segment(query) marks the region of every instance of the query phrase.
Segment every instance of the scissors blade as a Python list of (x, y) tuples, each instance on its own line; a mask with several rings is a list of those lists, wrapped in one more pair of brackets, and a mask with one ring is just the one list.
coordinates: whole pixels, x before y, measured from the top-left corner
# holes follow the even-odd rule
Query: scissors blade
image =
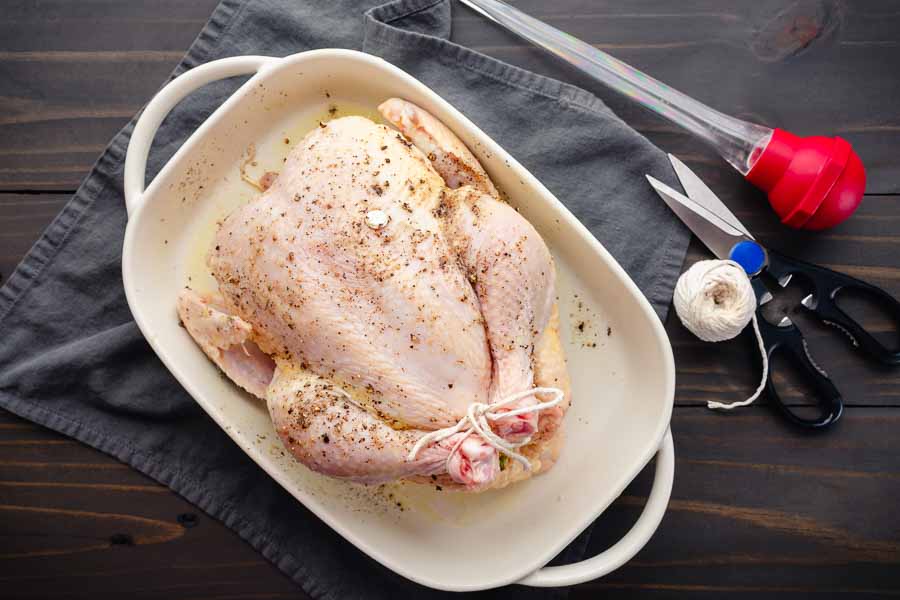
[(750, 239), (741, 232), (735, 230), (729, 226), (721, 224), (721, 220), (703, 207), (669, 186), (649, 175), (645, 175), (651, 185), (669, 207), (696, 236), (720, 259), (728, 259), (731, 251), (737, 243)]
[(674, 155), (668, 154), (669, 159), (672, 164), (678, 178), (690, 199), (704, 208), (735, 230), (751, 239), (755, 239), (739, 220), (693, 171)]

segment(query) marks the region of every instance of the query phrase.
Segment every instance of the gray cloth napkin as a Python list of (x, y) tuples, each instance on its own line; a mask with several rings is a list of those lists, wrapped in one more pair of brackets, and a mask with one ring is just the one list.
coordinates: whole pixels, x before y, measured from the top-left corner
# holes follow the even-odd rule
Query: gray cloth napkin
[[(169, 487), (227, 525), (316, 598), (392, 598), (418, 596), (426, 590), (394, 574), (363, 555), (307, 511), (251, 461), (186, 394), (153, 354), (133, 321), (121, 286), (120, 259), (126, 218), (122, 190), (122, 166), (133, 123), (116, 136), (76, 193), (0, 291), (0, 407), (72, 437), (114, 456)], [(533, 172), (588, 227), (625, 268), (663, 318), (689, 237), (647, 186), (644, 172), (674, 183), (665, 155), (612, 114), (599, 99), (583, 90), (527, 72), (450, 43), (450, 6), (448, 0), (404, 0), (378, 6), (386, 0), (348, 0), (303, 3), (292, 0), (223, 0), (174, 74), (216, 58), (245, 54), (286, 55), (313, 48), (340, 47), (359, 49), (382, 57), (413, 74), (457, 107)], [(168, 118), (158, 133), (148, 169), (151, 178), (189, 135), (241, 82), (234, 80), (210, 85), (185, 100)], [(569, 562), (581, 559), (589, 535), (583, 534), (555, 560)], [(546, 596), (546, 590), (529, 590), (526, 595)], [(486, 597), (503, 595), (503, 590), (485, 593)]]

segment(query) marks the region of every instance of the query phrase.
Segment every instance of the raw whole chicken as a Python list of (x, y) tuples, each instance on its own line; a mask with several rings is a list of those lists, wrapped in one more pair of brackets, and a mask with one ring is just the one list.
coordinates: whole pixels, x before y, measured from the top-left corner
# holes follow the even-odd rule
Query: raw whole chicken
[[(313, 471), (369, 484), (409, 478), (472, 491), (500, 487), (551, 467), (562, 442), (561, 421), (569, 402), (569, 382), (558, 332), (553, 260), (541, 237), (527, 221), (503, 201), (476, 158), (451, 131), (424, 110), (402, 99), (389, 99), (378, 110), (397, 130), (353, 115), (321, 124), (293, 148), (272, 187), (222, 221), (206, 260), (218, 284), (218, 294), (201, 294), (186, 287), (178, 298), (178, 313), (188, 332), (223, 372), (249, 393), (266, 401), (276, 431), (293, 456)], [(482, 423), (483, 435), (466, 419), (469, 412)]]

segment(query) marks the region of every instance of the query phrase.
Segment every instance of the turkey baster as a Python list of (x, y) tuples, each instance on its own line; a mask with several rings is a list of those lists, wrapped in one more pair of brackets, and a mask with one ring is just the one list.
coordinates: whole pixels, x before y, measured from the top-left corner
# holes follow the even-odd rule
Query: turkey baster
[(852, 214), (862, 199), (865, 187), (865, 172), (860, 159), (845, 140), (838, 137), (798, 137), (786, 131), (743, 121), (719, 112), (686, 95), (675, 90), (584, 42), (550, 26), (498, 0), (460, 0), (465, 4), (519, 36), (537, 45), (704, 140), (715, 148), (721, 156), (749, 181), (767, 193), (770, 202), (784, 224), (796, 228), (819, 230), (836, 225)]

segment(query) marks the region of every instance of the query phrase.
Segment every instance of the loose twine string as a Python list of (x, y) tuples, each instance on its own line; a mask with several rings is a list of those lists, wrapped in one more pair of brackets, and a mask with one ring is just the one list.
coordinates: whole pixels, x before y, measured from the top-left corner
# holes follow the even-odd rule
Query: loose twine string
[(730, 260), (704, 260), (696, 263), (681, 275), (676, 285), (674, 296), (675, 309), (684, 326), (703, 341), (718, 342), (733, 339), (752, 321), (763, 365), (761, 382), (753, 394), (745, 400), (731, 403), (708, 401), (707, 408), (729, 410), (750, 404), (756, 400), (763, 391), (768, 375), (768, 361), (756, 314), (757, 300), (748, 276), (740, 265)]
[[(477, 434), (488, 444), (499, 452), (520, 463), (528, 470), (532, 469), (530, 461), (515, 450), (531, 442), (531, 437), (515, 443), (507, 441), (493, 432), (489, 422), (544, 410), (557, 406), (564, 399), (564, 393), (561, 389), (552, 387), (536, 387), (509, 396), (498, 402), (490, 404), (476, 402), (469, 405), (466, 415), (456, 425), (433, 431), (421, 437), (407, 456), (407, 461), (413, 461), (425, 447), (443, 440), (457, 433), (468, 431), (467, 435), (461, 437), (454, 445), (447, 457), (446, 464), (448, 468), (451, 460), (462, 444), (470, 435)], [(500, 410), (520, 400), (536, 394), (555, 394), (552, 400), (501, 412)]]

